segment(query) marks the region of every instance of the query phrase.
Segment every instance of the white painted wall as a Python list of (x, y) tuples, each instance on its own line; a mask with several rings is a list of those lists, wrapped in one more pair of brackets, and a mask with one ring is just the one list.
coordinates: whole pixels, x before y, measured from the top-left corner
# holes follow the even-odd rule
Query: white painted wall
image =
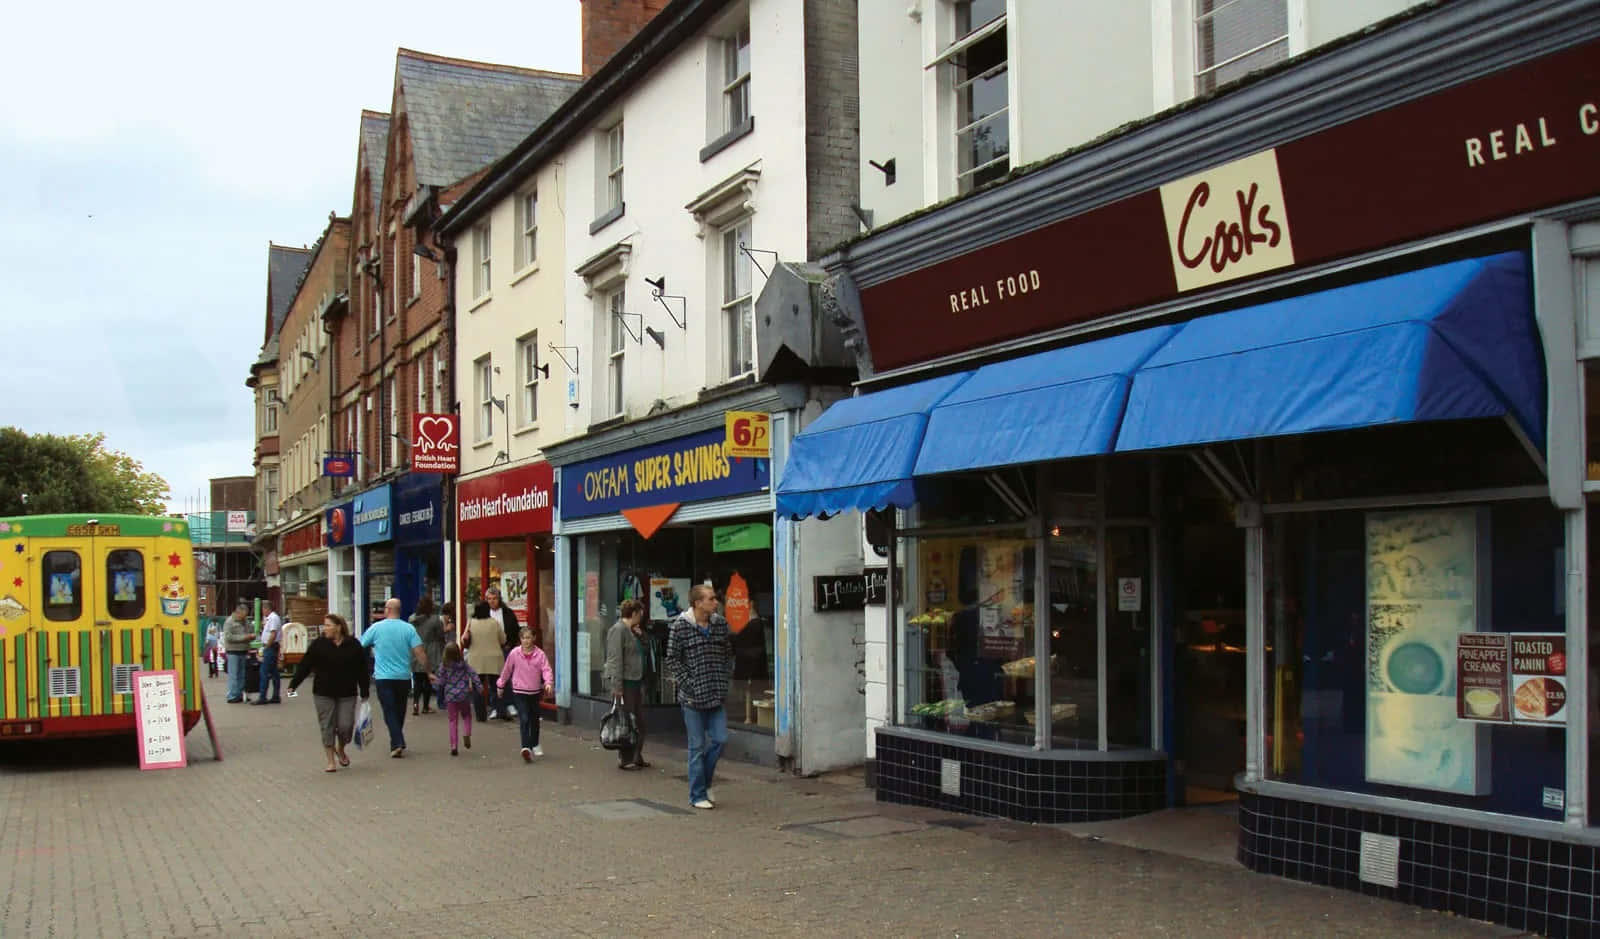
[[(806, 192), (803, 27), (801, 0), (749, 0), (753, 132), (702, 163), (698, 152), (721, 131), (708, 125), (708, 69), (722, 69), (710, 39), (738, 19), (742, 6), (709, 27), (705, 39), (688, 42), (629, 92), (610, 116), (579, 134), (564, 151), (567, 257), (565, 280), (565, 344), (580, 348), (579, 408), (561, 406), (569, 433), (582, 433), (588, 426), (611, 416), (604, 412), (607, 318), (595, 316), (600, 295), (588, 296), (585, 281), (572, 272), (585, 261), (625, 241), (632, 247), (625, 278), (628, 311), (643, 314), (642, 324), (665, 333), (664, 350), (648, 338), (627, 341), (625, 395), (627, 417), (644, 417), (658, 400), (673, 408), (692, 402), (702, 388), (721, 384), (721, 304), (720, 239), (715, 232), (702, 233), (685, 205), (747, 166), (761, 170), (752, 199), (752, 247), (776, 251), (783, 260), (802, 260), (806, 253)], [(604, 147), (603, 131), (618, 118), (624, 122), (625, 215), (592, 235), (589, 226), (602, 211), (596, 209), (597, 146)], [(687, 329), (679, 329), (643, 280), (665, 276), (667, 292), (687, 299), (668, 302), (681, 318), (686, 310)], [(759, 271), (753, 273), (753, 291), (758, 296), (765, 282)], [(762, 268), (772, 269), (771, 255), (756, 254)]]
[[(861, 157), (860, 188), (863, 206), (876, 212), (875, 224), (913, 212), (924, 205), (924, 169), (922, 153), (922, 26), (908, 11), (918, 9), (915, 3), (868, 2), (857, 4), (861, 54), (859, 65)], [(896, 183), (886, 186), (884, 174), (867, 163), (868, 159), (882, 163), (896, 160)]]
[[(564, 413), (565, 366), (549, 349), (549, 343), (563, 344), (564, 288), (569, 266), (566, 252), (565, 171), (559, 164), (548, 164), (539, 170), (534, 181), (539, 192), (537, 258), (519, 269), (514, 262), (518, 231), (514, 198), (505, 198), (489, 212), (491, 239), (491, 285), (487, 295), (473, 299), (474, 252), (472, 231), (462, 232), (456, 243), (456, 390), (462, 413), (462, 476), (487, 469), (508, 443), (504, 421), (510, 420), (509, 455), (512, 464), (537, 457), (544, 446), (567, 435)], [(530, 426), (517, 420), (520, 385), (517, 355), (517, 339), (537, 328), (541, 362), (550, 365), (550, 376), (538, 384), (538, 421)], [(479, 403), (473, 362), (487, 353), (502, 372), (495, 377), (494, 396), (512, 395), (505, 415), (496, 412), (494, 432), (486, 441), (474, 440)]]
[(1293, 20), (1296, 2), (1304, 6), (1306, 48), (1313, 48), (1365, 28), (1420, 4), (1415, 0), (1291, 0), (1291, 31), (1294, 25)]

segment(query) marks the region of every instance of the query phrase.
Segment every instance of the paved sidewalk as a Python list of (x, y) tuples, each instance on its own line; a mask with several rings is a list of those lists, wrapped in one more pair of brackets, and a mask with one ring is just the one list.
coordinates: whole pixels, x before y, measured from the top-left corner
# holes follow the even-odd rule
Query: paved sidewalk
[[(408, 757), (389, 759), (381, 725), (375, 752), (355, 754), (349, 770), (324, 774), (311, 697), (307, 693), (273, 708), (215, 704), (227, 760), (212, 761), (203, 725), (189, 735), (190, 767), (141, 774), (127, 746), (0, 754), (0, 936), (374, 936), (404, 934), (612, 936), (616, 935), (1203, 936), (1496, 936), (1508, 931), (1379, 900), (1251, 874), (1242, 869), (1077, 838), (1062, 831), (877, 804), (855, 777), (799, 779), (749, 765), (723, 763), (712, 813), (688, 809), (681, 750), (646, 746), (653, 770), (624, 774), (594, 740), (594, 729), (545, 725), (545, 758), (529, 767), (518, 758), (516, 723), (475, 727), (474, 749), (450, 758), (442, 713), (407, 719)], [(221, 679), (207, 682), (211, 701), (223, 700)]]

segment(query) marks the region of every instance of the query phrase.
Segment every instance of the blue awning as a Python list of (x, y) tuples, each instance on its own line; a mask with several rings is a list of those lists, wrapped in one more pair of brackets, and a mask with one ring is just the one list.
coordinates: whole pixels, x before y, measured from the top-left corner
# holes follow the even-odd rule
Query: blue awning
[(912, 503), (913, 477), (1082, 456), (1417, 421), (1508, 416), (1537, 447), (1544, 445), (1545, 386), (1540, 343), (1532, 313), (1527, 259), (1519, 252), (1466, 260), (1072, 346), (837, 402), (796, 438), (777, 493), (778, 512), (792, 517)]
[(1115, 449), (1129, 451), (1417, 421), (1509, 416), (1541, 447), (1544, 439), (1544, 381), (1539, 340), (1533, 318), (1526, 258), (1518, 252), (1451, 263), (1189, 321), (1135, 373)]
[(776, 494), (777, 514), (792, 517), (909, 505), (915, 500), (911, 478), (931, 409), (973, 375), (969, 371), (837, 401), (795, 439)]
[(933, 409), (914, 472), (915, 476), (1075, 457), (1111, 452), (1132, 376), (1180, 327), (1164, 326), (983, 366)]

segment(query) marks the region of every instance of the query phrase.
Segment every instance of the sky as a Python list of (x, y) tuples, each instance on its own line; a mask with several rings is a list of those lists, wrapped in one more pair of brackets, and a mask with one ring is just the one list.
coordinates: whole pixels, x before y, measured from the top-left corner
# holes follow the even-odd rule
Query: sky
[(241, 6), (198, 2), (94, 3), (25, 4), (7, 13), (8, 41), (0, 70), (0, 178), (7, 180), (0, 236), (0, 279), (10, 300), (0, 311), (0, 423), (32, 433), (106, 433), (108, 447), (129, 454), (170, 483), (172, 511), (203, 509), (210, 477), (253, 474), (254, 402), (245, 382), (264, 342), (268, 243), (301, 246), (314, 244), (331, 213), (350, 214), (360, 110), (390, 111), (396, 48), (572, 73), (580, 70), (579, 0), (533, 0), (497, 5), (491, 21), (433, 2), (389, 0), (380, 5), (297, 1)]

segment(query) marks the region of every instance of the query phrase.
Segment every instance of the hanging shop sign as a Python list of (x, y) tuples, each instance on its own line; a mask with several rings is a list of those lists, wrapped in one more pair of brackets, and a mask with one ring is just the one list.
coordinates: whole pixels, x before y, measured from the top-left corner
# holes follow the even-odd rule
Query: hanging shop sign
[(412, 471), (418, 473), (455, 474), (459, 472), (460, 433), (459, 415), (452, 413), (433, 414), (427, 413), (413, 414), (410, 453)]
[(325, 511), (324, 522), (325, 544), (329, 547), (341, 547), (350, 545), (354, 539), (353, 502), (346, 502), (333, 506)]
[(389, 485), (385, 484), (355, 496), (352, 502), (355, 544), (362, 545), (391, 541), (391, 502)]
[(754, 550), (763, 550), (771, 548), (771, 527), (763, 523), (747, 523), (714, 527), (712, 531), (712, 551), (716, 553)]
[(768, 459), (730, 456), (726, 450), (725, 428), (715, 429), (562, 467), (561, 492), (563, 518), (579, 518), (640, 507), (716, 499), (762, 491), (771, 485)]
[(766, 458), (770, 456), (771, 438), (770, 415), (764, 412), (746, 411), (726, 411), (725, 416), (725, 453), (731, 457), (747, 457)]
[(1471, 795), (1489, 793), (1489, 738), (1487, 728), (1457, 718), (1462, 700), (1488, 706), (1485, 695), (1461, 691), (1460, 640), (1463, 627), (1470, 629), (1478, 622), (1478, 576), (1481, 546), (1478, 510), (1468, 508), (1368, 513), (1366, 517), (1366, 780), (1372, 782)]
[(867, 603), (867, 579), (865, 575), (837, 574), (813, 576), (814, 596), (814, 609), (819, 612), (826, 611), (855, 610), (864, 608)]
[(440, 477), (436, 475), (411, 473), (401, 476), (393, 485), (392, 509), (393, 523), (393, 536), (396, 543), (404, 545), (431, 543), (441, 541), (443, 536), (442, 490)]
[(323, 476), (335, 478), (353, 478), (355, 470), (355, 454), (351, 452), (337, 452), (329, 451), (323, 459)]
[(552, 494), (554, 482), (553, 468), (547, 463), (539, 461), (493, 474), (460, 480), (456, 487), (457, 538), (464, 542), (520, 537), (527, 534), (551, 532), (552, 528)]
[(1314, 265), (1600, 194), (1600, 93), (1600, 42), (1590, 42), (1271, 147), (1261, 152), (1098, 207), (896, 278), (862, 288), (861, 297), (868, 340), (877, 369), (897, 368), (1162, 302), (1192, 290), (1296, 266)]

